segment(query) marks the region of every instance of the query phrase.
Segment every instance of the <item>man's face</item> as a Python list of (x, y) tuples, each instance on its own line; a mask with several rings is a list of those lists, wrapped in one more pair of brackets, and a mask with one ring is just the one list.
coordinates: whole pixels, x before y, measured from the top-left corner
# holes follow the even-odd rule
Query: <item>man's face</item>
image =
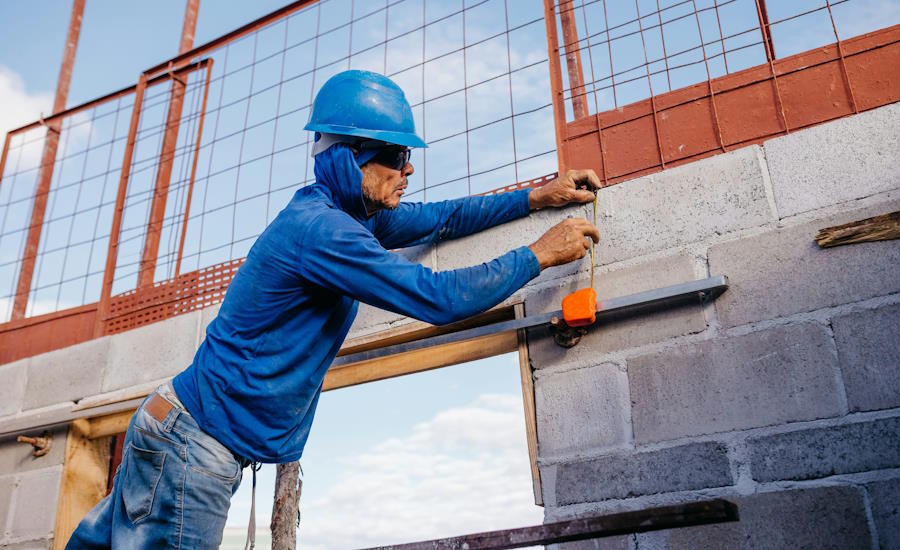
[(361, 170), (363, 175), (362, 190), (367, 212), (370, 216), (380, 209), (393, 209), (397, 207), (407, 186), (407, 177), (415, 172), (412, 163), (406, 162), (401, 169), (390, 168), (374, 160), (362, 166)]

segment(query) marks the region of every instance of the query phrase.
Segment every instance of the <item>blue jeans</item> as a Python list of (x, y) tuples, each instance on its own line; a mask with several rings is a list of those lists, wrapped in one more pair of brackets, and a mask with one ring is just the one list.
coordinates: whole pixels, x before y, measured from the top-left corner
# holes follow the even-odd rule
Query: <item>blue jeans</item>
[[(115, 474), (112, 492), (88, 513), (74, 532), (66, 547), (74, 549), (89, 548), (218, 548), (221, 541), (231, 497), (238, 488), (246, 461), (237, 457), (219, 442), (201, 430), (195, 421), (178, 403), (174, 395), (168, 395), (170, 404), (174, 405), (162, 421), (157, 420), (146, 409), (152, 395), (136, 411), (126, 433), (121, 464)], [(166, 395), (162, 387), (157, 393)]]

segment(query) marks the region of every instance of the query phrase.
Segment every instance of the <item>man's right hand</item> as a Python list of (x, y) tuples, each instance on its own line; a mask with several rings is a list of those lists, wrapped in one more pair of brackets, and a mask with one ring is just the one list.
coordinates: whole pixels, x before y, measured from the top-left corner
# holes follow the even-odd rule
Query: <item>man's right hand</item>
[(589, 239), (599, 243), (599, 232), (596, 227), (584, 218), (569, 218), (551, 228), (533, 244), (529, 246), (539, 261), (541, 270), (546, 268), (571, 262), (585, 257), (591, 245)]

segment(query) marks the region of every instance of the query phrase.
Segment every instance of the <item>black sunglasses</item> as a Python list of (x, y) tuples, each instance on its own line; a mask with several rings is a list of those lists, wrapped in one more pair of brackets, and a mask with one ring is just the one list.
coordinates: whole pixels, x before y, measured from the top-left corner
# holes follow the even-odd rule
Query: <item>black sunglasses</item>
[(395, 146), (393, 147), (387, 147), (378, 152), (371, 160), (371, 161), (392, 169), (400, 171), (404, 168), (409, 161), (411, 156), (411, 149), (401, 146)]

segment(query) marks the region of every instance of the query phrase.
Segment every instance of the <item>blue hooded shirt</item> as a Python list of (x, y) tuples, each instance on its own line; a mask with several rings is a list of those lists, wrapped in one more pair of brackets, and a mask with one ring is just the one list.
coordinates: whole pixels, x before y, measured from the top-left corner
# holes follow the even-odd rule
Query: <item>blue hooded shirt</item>
[(536, 257), (525, 245), (485, 264), (438, 273), (388, 250), (462, 237), (529, 214), (528, 191), (431, 203), (401, 203), (396, 209), (380, 211), (368, 217), (362, 195), (362, 173), (348, 145), (338, 143), (315, 157), (315, 184), (299, 189), (288, 204), (258, 238), (229, 287), (217, 317), (212, 321), (191, 365), (172, 380), (177, 395), (201, 428), (241, 457), (261, 462), (284, 463), (300, 459), (309, 433), (324, 377), (355, 319), (359, 301), (438, 325), (462, 320), (502, 302), (541, 271)]

